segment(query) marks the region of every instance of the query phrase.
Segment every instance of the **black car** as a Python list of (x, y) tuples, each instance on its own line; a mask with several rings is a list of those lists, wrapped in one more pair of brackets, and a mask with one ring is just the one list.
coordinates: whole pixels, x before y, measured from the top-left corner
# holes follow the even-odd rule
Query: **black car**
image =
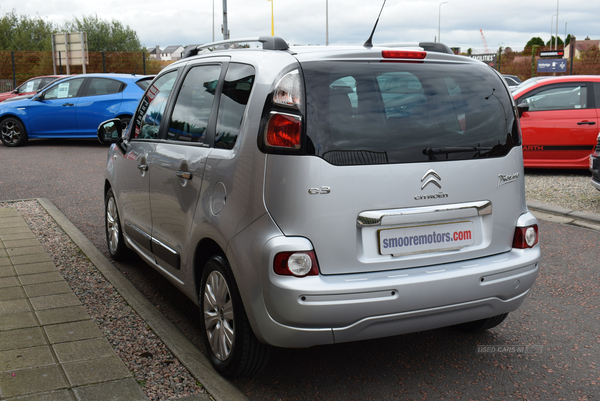
[(600, 191), (600, 133), (598, 136), (598, 141), (593, 153), (589, 157), (589, 168), (592, 174), (591, 183), (596, 189)]

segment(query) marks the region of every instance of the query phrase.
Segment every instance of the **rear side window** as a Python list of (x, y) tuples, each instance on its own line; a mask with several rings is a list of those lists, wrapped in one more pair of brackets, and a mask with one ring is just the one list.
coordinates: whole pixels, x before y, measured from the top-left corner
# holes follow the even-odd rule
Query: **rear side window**
[(215, 139), (215, 147), (219, 148), (232, 149), (239, 134), (241, 122), (247, 106), (249, 97), (254, 83), (255, 71), (252, 66), (243, 64), (231, 63), (229, 65), (220, 99), (220, 101)]
[(496, 157), (505, 155), (519, 139), (517, 126), (508, 92), (500, 78), (486, 66), (475, 66), (471, 64), (431, 64), (336, 62), (314, 62), (302, 64), (307, 93), (306, 134), (308, 138), (307, 153), (316, 155), (335, 165), (395, 163), (470, 159), (481, 157)]

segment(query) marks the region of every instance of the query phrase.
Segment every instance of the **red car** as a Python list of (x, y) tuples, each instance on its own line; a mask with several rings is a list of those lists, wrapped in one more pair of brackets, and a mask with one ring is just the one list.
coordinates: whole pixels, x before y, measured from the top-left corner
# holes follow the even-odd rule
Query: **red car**
[(34, 94), (39, 90), (58, 79), (69, 77), (66, 75), (49, 75), (47, 76), (42, 76), (29, 79), (12, 91), (8, 92), (0, 93), (0, 102), (13, 97)]
[(600, 127), (600, 76), (580, 76), (549, 77), (522, 88), (512, 93), (522, 114), (520, 121), (522, 130), (524, 167), (543, 168), (589, 169), (589, 155), (594, 151)]

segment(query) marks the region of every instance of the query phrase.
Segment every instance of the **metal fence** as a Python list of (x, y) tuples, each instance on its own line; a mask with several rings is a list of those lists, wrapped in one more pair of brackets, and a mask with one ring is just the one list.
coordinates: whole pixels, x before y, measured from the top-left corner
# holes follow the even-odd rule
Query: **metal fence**
[[(522, 52), (518, 53), (510, 52), (504, 52), (498, 55), (498, 71), (504, 74), (516, 75), (523, 80), (536, 76), (549, 76), (580, 75), (600, 75), (600, 52), (598, 47), (593, 47), (584, 52), (578, 53), (577, 58), (564, 58), (567, 64), (565, 72), (550, 73), (538, 72), (536, 67), (539, 60), (544, 60), (539, 56), (540, 52), (554, 50), (549, 46), (545, 47), (527, 48)], [(558, 50), (563, 50), (563, 46), (558, 45)]]
[[(52, 52), (32, 51), (0, 51), (0, 92), (10, 91), (25, 81), (36, 76), (59, 74), (67, 74), (66, 66), (59, 65), (54, 68), (52, 58)], [(88, 52), (89, 62), (86, 66), (86, 73), (133, 73), (145, 75), (153, 75), (157, 73), (164, 67), (164, 63), (149, 58), (149, 54), (145, 52)], [(69, 66), (69, 74), (83, 74), (82, 66)]]

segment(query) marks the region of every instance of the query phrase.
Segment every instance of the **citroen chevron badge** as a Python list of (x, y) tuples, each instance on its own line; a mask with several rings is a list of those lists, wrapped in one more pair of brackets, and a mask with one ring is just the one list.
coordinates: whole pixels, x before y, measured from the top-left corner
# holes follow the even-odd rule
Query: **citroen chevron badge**
[(422, 178), (421, 180), (422, 184), (421, 189), (422, 191), (427, 185), (432, 184), (436, 185), (437, 187), (441, 189), (441, 183), (440, 185), (441, 178), (433, 169), (429, 169)]

